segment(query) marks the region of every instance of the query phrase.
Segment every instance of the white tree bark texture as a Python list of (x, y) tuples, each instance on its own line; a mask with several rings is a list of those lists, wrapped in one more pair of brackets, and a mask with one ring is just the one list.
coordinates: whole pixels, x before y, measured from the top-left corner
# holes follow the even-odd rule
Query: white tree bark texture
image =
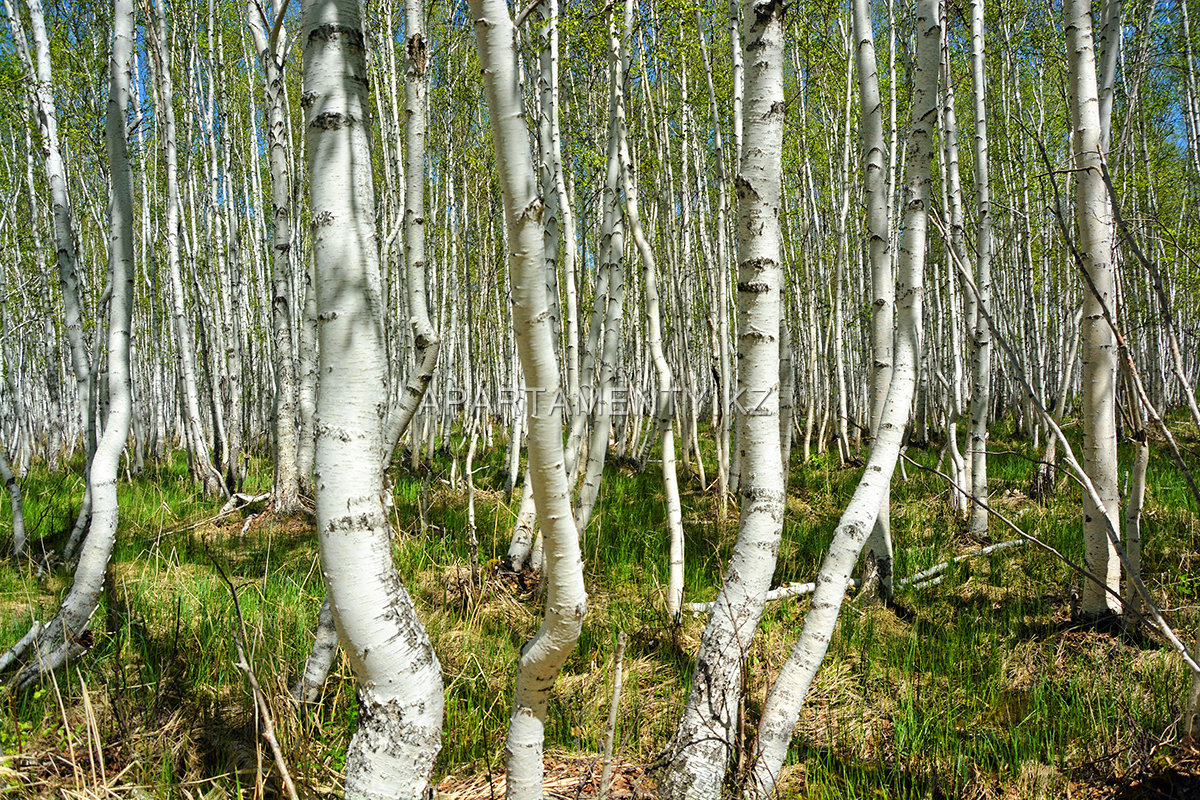
[(985, 30), (983, 0), (971, 0), (971, 69), (974, 100), (975, 140), (975, 176), (977, 211), (977, 235), (975, 269), (976, 302), (981, 310), (973, 319), (970, 422), (968, 452), (970, 461), (971, 495), (973, 499), (969, 529), (975, 537), (986, 537), (988, 530), (988, 515), (986, 509), (988, 495), (986, 450), (991, 399), (991, 336), (983, 317), (991, 311), (991, 263), (993, 247), (988, 138), (986, 116), (985, 45)]
[(559, 373), (546, 294), (542, 209), (522, 106), (513, 24), (505, 0), (470, 0), (505, 211), (511, 281), (514, 334), (529, 396), (527, 445), (530, 478), (543, 537), (546, 584), (545, 618), (536, 635), (522, 648), (506, 745), (507, 797), (511, 800), (540, 800), (543, 793), (543, 743), (549, 697), (555, 681), (580, 632), (587, 602), (578, 534), (571, 508), (565, 465), (561, 414), (553, 399), (559, 394)]
[(381, 315), (382, 301), (370, 153), (370, 121), (361, 5), (353, 0), (306, 0), (303, 7), (304, 87), (302, 97), (307, 139), (321, 373), (316, 412), (315, 480), (318, 534), (328, 598), (358, 686), (359, 722), (346, 756), (345, 797), (418, 799), (424, 796), (440, 745), (443, 693), (440, 665), (392, 562), (391, 533), (383, 506), (382, 452), (386, 417), (387, 363)]
[(273, 494), (276, 513), (291, 514), (300, 510), (300, 475), (298, 459), (298, 419), (297, 354), (292, 344), (293, 319), (292, 314), (292, 217), (289, 144), (286, 134), (288, 125), (284, 81), (284, 63), (279, 40), (283, 25), (282, 13), (272, 21), (266, 18), (257, 0), (250, 0), (247, 6), (247, 17), (263, 72), (264, 80), (273, 228), (271, 287), (272, 334), (275, 351), (275, 425)]
[(91, 636), (87, 626), (97, 606), (102, 588), (105, 570), (117, 532), (118, 516), (117, 483), (120, 458), (129, 434), (132, 417), (129, 360), (134, 292), (133, 177), (128, 155), (125, 126), (130, 94), (129, 71), (134, 44), (133, 0), (114, 0), (112, 46), (109, 67), (109, 90), (105, 134), (111, 184), (111, 197), (108, 233), (111, 244), (109, 267), (111, 292), (107, 338), (108, 360), (108, 414), (89, 474), (93, 503), (91, 527), (84, 541), (73, 582), (56, 615), (31, 644), (34, 653), (14, 681), (18, 688), (27, 687), (90, 648)]
[(666, 756), (669, 761), (659, 780), (659, 794), (671, 800), (715, 800), (720, 797), (737, 730), (744, 660), (761, 617), (781, 540), (784, 508), (784, 495), (779, 426), (779, 337), (783, 279), (779, 222), (782, 138), (785, 108), (783, 100), (783, 20), (786, 4), (773, 0), (745, 5), (745, 139), (755, 145), (744, 150), (735, 183), (738, 200), (738, 396), (748, 412), (738, 415), (742, 428), (738, 441), (743, 453), (739, 492), (742, 502), (737, 541), (725, 575), (721, 592), (702, 637), (687, 704)]
[[(682, 526), (682, 513), (676, 466), (672, 406), (673, 388), (672, 373), (663, 350), (657, 270), (655, 257), (642, 227), (628, 141), (623, 84), (619, 81), (616, 85), (616, 118), (618, 138), (618, 152), (630, 230), (642, 261), (646, 302), (647, 336), (657, 382), (657, 393), (655, 407), (657, 429), (660, 433), (664, 490), (667, 512), (668, 558), (667, 612), (677, 621), (681, 613), (684, 584), (684, 538)], [(627, 24), (621, 50), (629, 53), (631, 26)], [(633, 0), (625, 0), (625, 18), (630, 21), (633, 16)]]
[[(887, 184), (887, 151), (883, 131), (882, 106), (879, 93), (877, 64), (869, 0), (855, 0), (853, 8), (853, 33), (856, 44), (855, 56), (858, 79), (861, 120), (863, 183), (867, 212), (867, 230), (871, 275), (871, 366), (868, 377), (870, 436), (876, 437), (892, 374), (893, 324), (895, 298), (889, 225), (890, 213), (890, 197)], [(893, 548), (891, 539), (889, 496), (885, 493), (876, 522), (864, 549), (867, 591), (877, 592), (890, 599), (893, 571)]]
[(1074, 127), (1073, 141), (1077, 222), (1083, 267), (1096, 291), (1085, 290), (1081, 343), (1084, 442), (1082, 463), (1104, 506), (1102, 512), (1086, 494), (1083, 503), (1085, 564), (1089, 572), (1104, 579), (1106, 587), (1091, 580), (1085, 581), (1080, 608), (1083, 615), (1096, 616), (1119, 612), (1119, 598), (1105, 589), (1118, 590), (1122, 571), (1115, 550), (1108, 538), (1108, 526), (1120, 531), (1116, 425), (1116, 355), (1113, 334), (1103, 316), (1102, 305), (1114, 307), (1116, 299), (1112, 236), (1112, 213), (1100, 170), (1102, 134), (1090, 0), (1065, 0), (1063, 10), (1069, 69), (1069, 97)]
[(878, 513), (882, 497), (887, 494), (902, 442), (914, 395), (921, 350), (920, 337), (924, 294), (923, 273), (930, 193), (934, 129), (936, 125), (940, 46), (939, 0), (922, 0), (917, 4), (915, 26), (918, 35), (907, 168), (908, 182), (906, 217), (896, 267), (897, 328), (894, 351), (894, 369), (876, 439), (861, 480), (841, 519), (816, 581), (817, 585), (798, 640), (775, 682), (765, 704), (752, 757), (753, 773), (748, 793), (758, 799), (772, 796), (803, 702), (828, 649), (852, 570)]

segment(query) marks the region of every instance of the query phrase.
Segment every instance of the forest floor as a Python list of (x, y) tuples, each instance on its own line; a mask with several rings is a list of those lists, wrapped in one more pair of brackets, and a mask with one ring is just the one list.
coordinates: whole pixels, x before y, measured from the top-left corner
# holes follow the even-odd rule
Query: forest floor
[[(899, 590), (893, 607), (865, 606), (849, 596), (827, 657), (804, 707), (782, 784), (785, 798), (1200, 798), (1200, 753), (1181, 744), (1181, 717), (1190, 679), (1179, 657), (1146, 628), (1084, 625), (1074, 617), (1081, 579), (1046, 551), (1027, 545), (961, 561), (937, 585)], [(0, 794), (16, 797), (218, 798), (278, 792), (279, 780), (257, 729), (247, 681), (235, 665), (233, 602), (214, 565), (219, 562), (234, 582), (249, 632), (248, 657), (269, 700), (288, 765), (305, 797), (339, 796), (340, 770), (356, 713), (349, 667), (342, 656), (319, 703), (296, 712), (286, 690), (304, 664), (323, 593), (314, 529), (308, 517), (277, 518), (260, 504), (217, 518), (222, 501), (198, 495), (178, 455), (121, 484), (121, 531), (88, 656), (36, 690), (0, 695)], [(600, 504), (583, 541), (589, 608), (581, 638), (557, 683), (547, 730), (547, 796), (570, 800), (594, 795), (612, 686), (617, 632), (629, 636), (616, 740), (614, 798), (652, 797), (645, 769), (669, 739), (683, 703), (704, 616), (690, 613), (676, 626), (664, 611), (667, 551), (659, 462), (640, 473), (623, 461), (607, 469)], [(541, 623), (537, 575), (511, 573), (502, 567), (517, 500), (503, 493), (503, 447), (480, 456), (476, 502), (484, 582), (473, 588), (467, 558), (465, 488), (449, 483), (456, 450), (416, 470), (398, 461), (392, 468), (396, 564), (426, 623), (445, 675), (447, 720), (436, 778), (443, 800), (492, 800), (503, 795), (502, 751), (519, 648)], [(1145, 581), (1188, 641), (1200, 618), (1200, 520), (1161, 443), (1155, 442), (1143, 528)], [(897, 576), (903, 578), (959, 554), (1014, 537), (994, 520), (990, 541), (974, 541), (948, 507), (946, 486), (926, 468), (938, 463), (937, 447), (909, 447), (910, 464), (895, 479), (892, 512)], [(802, 465), (796, 450), (776, 583), (812, 580), (861, 469), (822, 454)], [(990, 474), (993, 505), (1024, 530), (1082, 562), (1079, 491), (1063, 476), (1049, 500), (1027, 496), (1039, 449), (1010, 430), (993, 436)], [(716, 499), (689, 476), (683, 482), (687, 602), (712, 600), (736, 532), (736, 513), (721, 520)], [(0, 562), (0, 648), (9, 647), (35, 619), (49, 619), (70, 582), (65, 570), (39, 575), (35, 564)], [(806, 598), (771, 603), (747, 661), (744, 743), (752, 741), (759, 708), (803, 621)], [(21, 481), (34, 548), (58, 548), (82, 490), (78, 472), (51, 474), (34, 470)], [(253, 458), (246, 491), (269, 489), (270, 465)], [(1196, 433), (1181, 426), (1178, 435), (1193, 456), (1200, 450)], [(0, 540), (11, 527), (6, 503), (0, 517)]]

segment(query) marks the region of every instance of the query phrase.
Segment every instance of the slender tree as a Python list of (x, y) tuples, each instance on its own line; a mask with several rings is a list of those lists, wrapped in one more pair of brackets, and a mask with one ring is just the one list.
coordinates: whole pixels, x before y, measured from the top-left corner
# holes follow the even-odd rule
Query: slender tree
[(559, 394), (559, 375), (546, 294), (542, 205), (522, 107), (513, 23), (504, 0), (470, 0), (504, 207), (511, 278), (514, 334), (527, 387), (529, 476), (545, 541), (546, 614), (538, 633), (522, 648), (505, 751), (508, 800), (539, 800), (543, 795), (543, 744), (549, 696), (556, 678), (580, 634), (586, 603), (579, 538), (572, 514), (564, 460), (561, 414), (554, 400)]

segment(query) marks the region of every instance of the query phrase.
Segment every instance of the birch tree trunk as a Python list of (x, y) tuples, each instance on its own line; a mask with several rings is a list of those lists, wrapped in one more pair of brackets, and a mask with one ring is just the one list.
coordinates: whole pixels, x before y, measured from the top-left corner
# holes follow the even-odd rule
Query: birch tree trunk
[(773, 686), (764, 706), (753, 757), (753, 776), (747, 793), (764, 800), (773, 793), (803, 702), (828, 649), (852, 569), (878, 513), (882, 497), (888, 492), (914, 395), (921, 352), (924, 256), (930, 195), (933, 135), (936, 122), (941, 31), (938, 0), (919, 0), (914, 28), (919, 32), (912, 104), (912, 125), (908, 150), (908, 183), (906, 217), (896, 267), (897, 330), (894, 351), (894, 370), (877, 437), (861, 480), (841, 519), (816, 581), (816, 589), (799, 638)]
[(320, 384), (317, 401), (315, 469), (317, 524), (327, 595), (358, 686), (359, 724), (347, 752), (345, 786), (346, 798), (423, 798), (440, 746), (443, 700), (440, 665), (392, 562), (391, 533), (382, 502), (382, 461), (385, 416), (387, 364), (382, 325), (382, 301), (370, 150), (370, 121), (361, 5), (353, 0), (305, 0), (303, 7), (304, 105), (320, 342)]
[(173, 85), (164, 6), (159, 0), (154, 3), (155, 18), (151, 35), (157, 67), (158, 112), (162, 120), (162, 141), (165, 161), (167, 210), (165, 235), (171, 284), (172, 316), (175, 330), (184, 404), (185, 428), (187, 434), (190, 465), (194, 479), (200, 482), (207, 494), (219, 494), (223, 487), (221, 478), (210, 458), (202, 425), (194, 348), (189, 327), (180, 259), (179, 229), (180, 195), (178, 180), (177, 136), (173, 100)]
[(91, 512), (91, 482), (87, 478), (95, 450), (95, 413), (89, 352), (84, 336), (78, 274), (78, 255), (72, 205), (68, 190), (67, 174), (58, 133), (58, 113), (53, 91), (53, 77), (49, 42), (41, 0), (27, 0), (34, 50), (31, 55), (21, 29), (19, 13), (10, 0), (5, 0), (4, 5), (17, 48), (33, 80), (30, 95), (40, 132), (44, 166), (51, 194), (51, 208), (59, 281), (63, 304), (63, 320), (66, 329), (72, 369), (75, 378), (85, 445), (85, 492), (77, 518), (66, 551), (71, 555), (82, 540)]
[[(618, 136), (618, 148), (626, 207), (631, 232), (643, 264), (646, 301), (647, 336), (657, 381), (656, 418), (661, 439), (664, 492), (666, 497), (669, 556), (667, 596), (667, 610), (673, 620), (678, 620), (682, 607), (684, 572), (684, 545), (681, 504), (676, 469), (672, 405), (673, 391), (672, 374), (663, 350), (656, 260), (641, 225), (636, 186), (632, 173), (626, 124), (624, 93), (621, 83), (616, 83), (616, 120)], [(625, 0), (625, 18), (630, 21), (633, 15), (633, 0)], [(628, 54), (631, 28), (627, 24), (622, 49)]]
[[(871, 367), (869, 373), (869, 422), (872, 441), (876, 439), (892, 374), (893, 324), (895, 297), (889, 224), (890, 200), (887, 183), (887, 152), (883, 131), (883, 119), (869, 0), (854, 0), (853, 17), (860, 104), (865, 198), (867, 209), (867, 229), (871, 275)], [(893, 552), (890, 530), (890, 507), (888, 493), (884, 494), (876, 521), (865, 547), (863, 592), (876, 594), (885, 599), (891, 599)]]
[(111, 183), (108, 228), (110, 244), (110, 286), (107, 371), (108, 414), (89, 474), (93, 503), (91, 528), (83, 544), (74, 580), (56, 615), (32, 643), (32, 655), (14, 681), (18, 688), (29, 686), (85, 651), (92, 640), (86, 628), (99, 601), (106, 566), (116, 537), (118, 518), (117, 480), (120, 458), (129, 434), (132, 417), (129, 358), (134, 292), (133, 177), (128, 156), (125, 126), (130, 94), (129, 70), (134, 46), (134, 13), (132, 0), (114, 0), (112, 46), (109, 64), (109, 92), (105, 126), (105, 137)]
[(785, 2), (761, 0), (745, 5), (745, 140), (754, 144), (743, 151), (735, 184), (738, 200), (738, 395), (748, 411), (740, 416), (740, 446), (745, 452), (739, 489), (742, 499), (737, 541), (718, 597), (703, 635), (684, 713), (665, 755), (668, 762), (659, 781), (659, 793), (670, 800), (714, 800), (719, 797), (736, 738), (745, 659), (762, 614), (782, 535), (784, 496), (779, 424), (779, 337), (783, 275), (779, 221), (782, 143), (785, 108), (783, 97), (783, 39)]
[(977, 210), (977, 236), (975, 270), (975, 286), (978, 308), (972, 333), (973, 350), (969, 440), (969, 449), (972, 505), (970, 513), (970, 532), (983, 540), (988, 535), (987, 488), (987, 445), (990, 402), (991, 360), (991, 334), (985, 318), (991, 313), (991, 261), (993, 246), (986, 109), (985, 50), (985, 29), (983, 0), (971, 0), (971, 69), (974, 100), (975, 144), (975, 175)]
[(250, 0), (247, 7), (247, 17), (264, 75), (267, 135), (271, 177), (271, 206), (273, 222), (272, 270), (271, 275), (273, 344), (275, 349), (275, 438), (273, 492), (275, 513), (290, 514), (300, 511), (300, 474), (298, 468), (297, 390), (296, 356), (292, 343), (292, 217), (289, 144), (286, 136), (288, 123), (285, 102), (284, 70), (286, 54), (279, 38), (287, 35), (283, 28), (283, 7), (274, 20), (267, 19), (258, 0)]
[(1117, 466), (1116, 404), (1116, 355), (1112, 332), (1103, 316), (1102, 306), (1115, 311), (1115, 271), (1112, 262), (1112, 215), (1100, 168), (1102, 135), (1090, 0), (1065, 0), (1063, 9), (1069, 69), (1070, 102), (1074, 126), (1073, 147), (1076, 176), (1076, 207), (1080, 251), (1086, 276), (1084, 311), (1081, 332), (1084, 446), (1084, 469), (1096, 488), (1104, 508), (1097, 507), (1088, 494), (1083, 501), (1085, 564), (1089, 572), (1104, 579), (1105, 585), (1089, 579), (1085, 581), (1080, 610), (1084, 615), (1095, 616), (1119, 612), (1119, 598), (1105, 590), (1119, 588), (1121, 568), (1115, 549), (1107, 536), (1107, 526), (1120, 531)]
[(544, 540), (546, 588), (545, 618), (538, 632), (521, 650), (506, 746), (507, 796), (511, 800), (540, 800), (543, 795), (543, 743), (549, 697), (556, 678), (579, 637), (586, 603), (579, 539), (571, 508), (564, 459), (561, 415), (555, 400), (559, 393), (559, 375), (546, 294), (542, 208), (521, 102), (513, 24), (505, 0), (470, 0), (504, 205), (512, 292), (514, 333), (530, 399), (527, 440), (529, 473)]
[(426, 289), (425, 209), (425, 142), (427, 122), (427, 77), (429, 62), (429, 47), (424, 28), (424, 0), (405, 0), (405, 189), (404, 227), (409, 319), (414, 338), (417, 366), (405, 385), (400, 401), (389, 413), (383, 457), (386, 463), (413, 418), (432, 380), (440, 348), (440, 341), (430, 319)]
[(12, 524), (12, 540), (10, 552), (15, 559), (25, 556), (26, 536), (24, 521), (22, 497), (20, 487), (12, 471), (4, 448), (0, 446), (0, 478), (9, 494)]

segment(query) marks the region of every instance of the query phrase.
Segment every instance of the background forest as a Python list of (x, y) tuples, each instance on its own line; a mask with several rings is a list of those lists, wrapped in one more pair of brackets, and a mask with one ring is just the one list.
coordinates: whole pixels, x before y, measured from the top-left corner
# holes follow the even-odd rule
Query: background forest
[(1197, 382), (1200, 378), (1200, 96), (1188, 1), (1014, 2), (532, 2), (411, 0), (264, 2), (6, 0), (0, 52), (0, 472), (10, 499), (0, 516), (0, 672), (0, 791), (23, 797), (422, 797), (648, 797), (1188, 797), (1200, 792), (1200, 667), (1187, 648), (1200, 624)]

